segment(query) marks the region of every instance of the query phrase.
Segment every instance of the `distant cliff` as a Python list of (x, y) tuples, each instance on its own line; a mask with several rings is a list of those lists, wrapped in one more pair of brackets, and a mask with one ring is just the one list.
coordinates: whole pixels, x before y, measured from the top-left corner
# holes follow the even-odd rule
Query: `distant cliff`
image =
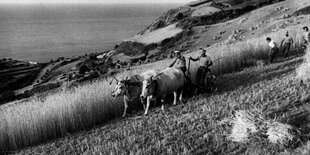
[[(220, 22), (224, 20), (229, 20), (239, 16), (242, 14), (261, 7), (277, 2), (284, 0), (212, 0), (199, 0), (190, 3), (184, 6), (178, 8), (172, 9), (166, 12), (152, 23), (149, 27), (137, 34), (141, 35), (175, 23), (179, 22), (178, 26), (184, 29), (194, 26), (213, 24)], [(202, 15), (196, 16), (192, 16), (195, 11), (206, 7), (211, 8), (216, 8), (221, 11), (210, 13), (212, 14), (205, 13), (200, 14)]]

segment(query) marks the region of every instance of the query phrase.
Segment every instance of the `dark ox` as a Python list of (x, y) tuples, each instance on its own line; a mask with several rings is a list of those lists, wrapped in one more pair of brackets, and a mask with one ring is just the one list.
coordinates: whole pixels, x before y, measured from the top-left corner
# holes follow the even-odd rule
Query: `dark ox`
[(113, 79), (115, 79), (117, 83), (114, 90), (112, 94), (112, 97), (118, 97), (123, 96), (124, 104), (124, 111), (122, 117), (125, 117), (127, 113), (128, 105), (129, 103), (139, 99), (142, 89), (142, 81), (147, 78), (156, 75), (156, 73), (154, 70), (150, 70), (139, 75), (135, 75), (130, 77), (125, 80), (118, 80), (115, 78)]
[(164, 110), (164, 103), (167, 95), (172, 93), (174, 94), (174, 98), (173, 105), (177, 105), (177, 98), (178, 92), (180, 92), (179, 101), (183, 102), (182, 101), (183, 95), (183, 89), (185, 82), (185, 76), (183, 72), (179, 69), (173, 68), (167, 68), (155, 76), (150, 77), (144, 80), (143, 79), (143, 84), (141, 96), (140, 95), (141, 100), (147, 99), (147, 104), (144, 115), (147, 115), (150, 104), (150, 101), (154, 99), (160, 99), (162, 104), (162, 110)]

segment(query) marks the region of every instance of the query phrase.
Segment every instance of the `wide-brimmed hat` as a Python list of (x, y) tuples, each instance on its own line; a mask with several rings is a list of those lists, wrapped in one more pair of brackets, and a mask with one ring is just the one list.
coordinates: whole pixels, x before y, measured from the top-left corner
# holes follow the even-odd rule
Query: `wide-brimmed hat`
[(181, 52), (177, 50), (175, 51), (173, 52), (175, 53), (179, 53)]
[(201, 52), (206, 52), (206, 49), (204, 48), (200, 48)]

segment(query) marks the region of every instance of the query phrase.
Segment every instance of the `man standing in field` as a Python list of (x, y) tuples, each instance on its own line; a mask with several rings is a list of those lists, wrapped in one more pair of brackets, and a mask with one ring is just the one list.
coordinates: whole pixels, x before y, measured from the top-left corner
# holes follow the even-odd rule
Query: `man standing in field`
[(294, 42), (291, 36), (290, 37), (288, 30), (285, 35), (285, 37), (281, 42), (281, 47), (283, 47), (282, 52), (284, 54), (284, 58), (288, 58), (287, 57), (290, 51), (291, 47), (292, 46)]
[(173, 67), (175, 63), (176, 65), (177, 63), (177, 67), (175, 67), (183, 71), (184, 75), (187, 75), (185, 74), (186, 70), (186, 61), (185, 57), (181, 55), (180, 51), (175, 51), (176, 57), (176, 59), (174, 61), (169, 67)]
[(209, 74), (211, 70), (209, 68), (213, 63), (210, 57), (208, 55), (207, 57), (206, 51), (205, 49), (201, 49), (202, 51), (201, 50), (201, 55), (196, 58), (194, 58), (190, 57), (189, 59), (193, 61), (198, 61), (200, 60), (199, 66), (196, 76), (197, 85), (199, 88), (197, 89), (201, 90), (203, 89), (205, 85), (204, 82), (206, 81), (204, 81), (207, 74), (208, 72)]
[(307, 47), (308, 44), (309, 46), (310, 38), (310, 34), (309, 29), (306, 25), (304, 28), (303, 26), (304, 34), (303, 38), (304, 44), (304, 45), (302, 46)]
[(273, 63), (273, 61), (275, 57), (279, 50), (275, 42), (273, 40), (272, 41), (270, 37), (267, 37), (266, 39), (270, 48), (269, 55), (269, 62), (272, 63)]

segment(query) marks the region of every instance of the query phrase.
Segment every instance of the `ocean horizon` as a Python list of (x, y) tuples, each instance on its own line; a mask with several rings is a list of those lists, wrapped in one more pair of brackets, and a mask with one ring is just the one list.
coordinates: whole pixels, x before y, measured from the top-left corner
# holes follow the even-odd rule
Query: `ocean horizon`
[(149, 26), (152, 22), (169, 9), (174, 8), (180, 4), (100, 4), (64, 4), (58, 5), (54, 4), (42, 5), (37, 4), (33, 5), (6, 5), (0, 4), (0, 58), (11, 58), (24, 61), (49, 62), (52, 59), (56, 59), (59, 57), (70, 57), (83, 55), (87, 53), (102, 52), (112, 49), (115, 45), (128, 38), (132, 37)]

